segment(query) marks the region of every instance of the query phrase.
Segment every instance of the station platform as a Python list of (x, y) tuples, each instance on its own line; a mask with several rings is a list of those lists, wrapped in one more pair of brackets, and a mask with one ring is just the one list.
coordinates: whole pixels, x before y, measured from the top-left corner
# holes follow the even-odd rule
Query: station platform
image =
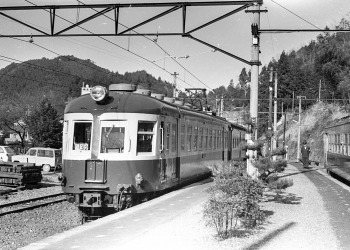
[(293, 163), (288, 165), (283, 174), (284, 178), (292, 178), (294, 185), (281, 194), (278, 198), (272, 194), (267, 194), (265, 200), (261, 205), (268, 216), (266, 222), (259, 228), (252, 232), (223, 240), (215, 238), (215, 229), (206, 227), (202, 214), (203, 204), (208, 198), (207, 189), (212, 185), (212, 181), (207, 180), (167, 194), (161, 197), (123, 211), (31, 244), (20, 249), (22, 250), (57, 249), (85, 249), (122, 249), (149, 249), (156, 250), (160, 249), (211, 250), (242, 249), (246, 250), (261, 249), (271, 250), (276, 249), (328, 249), (349, 249), (350, 239), (350, 188), (344, 184), (327, 175), (323, 166), (314, 166), (310, 169), (303, 170), (300, 163)]

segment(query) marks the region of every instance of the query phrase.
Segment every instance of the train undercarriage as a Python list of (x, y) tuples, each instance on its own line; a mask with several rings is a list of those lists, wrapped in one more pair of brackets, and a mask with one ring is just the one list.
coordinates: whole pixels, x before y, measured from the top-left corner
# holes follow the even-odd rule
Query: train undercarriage
[(102, 192), (86, 192), (79, 194), (67, 194), (67, 200), (71, 203), (75, 203), (79, 210), (81, 216), (81, 220), (82, 224), (101, 218), (106, 216), (123, 210), (147, 201), (157, 196), (159, 192), (145, 193), (133, 193), (125, 191), (124, 193), (123, 191), (116, 194), (112, 195)]

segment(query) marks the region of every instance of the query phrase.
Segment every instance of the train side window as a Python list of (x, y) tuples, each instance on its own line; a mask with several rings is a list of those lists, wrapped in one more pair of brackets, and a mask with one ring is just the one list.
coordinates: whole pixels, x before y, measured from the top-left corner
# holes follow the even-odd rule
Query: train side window
[(181, 125), (181, 150), (184, 151), (185, 149), (185, 132), (186, 130), (185, 125)]
[(199, 130), (199, 140), (198, 145), (199, 143), (198, 148), (201, 152), (203, 148), (203, 127), (200, 127)]
[(193, 143), (193, 150), (196, 151), (197, 151), (198, 147), (198, 128), (196, 125), (194, 128)]
[(209, 129), (209, 143), (208, 148), (209, 150), (212, 149), (212, 137), (213, 133), (212, 135), (212, 131), (213, 130)]
[(139, 122), (138, 125), (137, 144), (137, 153), (144, 152), (152, 152), (153, 139), (154, 135), (154, 131), (155, 123), (153, 122)]
[(91, 138), (91, 132), (92, 122), (76, 122), (74, 125), (74, 136), (73, 145), (73, 150), (90, 150)]
[(344, 152), (343, 152), (346, 156), (348, 153), (348, 135), (346, 134), (344, 134), (344, 141), (345, 139), (344, 146)]
[(203, 146), (204, 150), (207, 150), (208, 146), (208, 128), (205, 128), (204, 131), (205, 134), (204, 139), (204, 148)]
[(177, 126), (176, 124), (172, 124), (171, 137), (171, 150), (172, 152), (176, 152), (177, 145), (176, 141), (177, 142), (176, 140), (177, 136)]
[(216, 149), (216, 131), (217, 130), (213, 129), (213, 149)]
[(170, 147), (170, 125), (171, 124), (167, 123), (165, 125), (165, 153), (169, 153)]
[(188, 126), (187, 129), (187, 151), (191, 151), (192, 145), (192, 126)]
[(221, 130), (218, 130), (218, 135), (219, 133), (217, 141), (218, 143), (218, 148), (221, 149), (222, 148), (221, 141)]
[(224, 145), (226, 150), (228, 147), (227, 143), (228, 141), (228, 133), (226, 130), (224, 133)]
[(337, 153), (340, 153), (340, 136), (338, 133), (337, 138)]
[(125, 127), (121, 126), (116, 126), (111, 124), (109, 125), (105, 124), (107, 125), (102, 126), (101, 139), (101, 147), (100, 152), (103, 153), (124, 153), (125, 132)]

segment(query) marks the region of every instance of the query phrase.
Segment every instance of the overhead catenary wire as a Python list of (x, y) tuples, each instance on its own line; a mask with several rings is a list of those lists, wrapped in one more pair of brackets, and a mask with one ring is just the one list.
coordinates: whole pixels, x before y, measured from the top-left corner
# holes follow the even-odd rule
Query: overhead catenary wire
[[(197, 77), (193, 74), (176, 60), (175, 58), (170, 58), (172, 59), (182, 68), (187, 72), (193, 77), (209, 89), (212, 90), (212, 89)], [(143, 35), (143, 37), (151, 41), (157, 45), (166, 55), (170, 57), (170, 54), (163, 48), (157, 43), (158, 39), (158, 37), (155, 39), (151, 39), (146, 36)], [(126, 28), (130, 28), (125, 25), (119, 22), (117, 23), (119, 24)], [(182, 80), (182, 81), (192, 87), (194, 87), (193, 86), (185, 81), (185, 79)], [(103, 14), (103, 16), (104, 16), (113, 21), (115, 21), (106, 15), (104, 14)], [(79, 2), (85, 5), (86, 4), (79, 0), (76, 0)], [(99, 12), (96, 9), (92, 8), (95, 12)], [(136, 31), (134, 30), (132, 31), (138, 34), (140, 34)], [(189, 57), (188, 55), (187, 59)]]
[[(153, 63), (148, 59), (144, 57), (139, 55), (136, 53), (126, 49), (119, 45), (111, 41), (100, 36), (97, 36), (101, 39), (113, 45), (138, 57), (153, 64), (157, 67), (166, 72), (169, 74), (173, 74), (171, 72), (166, 70), (162, 68), (156, 64)], [(71, 24), (75, 24), (74, 23), (58, 15), (55, 15), (59, 18), (60, 18), (65, 21)], [(86, 29), (80, 26), (77, 26), (81, 29), (91, 34), (95, 34), (89, 30)], [(27, 2), (35, 6), (37, 6), (36, 4), (29, 1), (30, 0), (24, 0)], [(57, 53), (52, 51), (52, 53), (58, 54)], [(47, 12), (49, 11), (45, 10), (43, 10)], [(187, 83), (187, 84), (191, 86), (191, 85)], [(49, 51), (51, 50), (46, 49)], [(181, 80), (180, 77), (179, 80)]]
[(270, 0), (274, 3), (287, 11), (295, 16), (309, 24), (314, 27), (320, 30), (322, 29), (320, 28), (307, 20), (304, 18), (298, 15), (292, 11), (278, 3), (273, 0)]
[[(171, 75), (173, 73), (163, 68), (158, 65), (154, 63), (150, 60), (140, 55), (117, 44), (101, 36), (97, 36), (101, 39), (111, 44), (140, 58), (150, 63), (151, 63), (160, 69)], [(58, 15), (55, 15), (59, 18), (71, 24), (75, 24), (74, 23)], [(183, 79), (182, 78), (178, 78), (178, 80), (179, 80), (192, 87), (194, 87), (192, 85), (187, 82)], [(91, 34), (95, 34), (94, 33), (80, 26), (77, 26), (81, 29)], [(36, 4), (29, 1), (30, 0), (24, 0), (27, 2), (33, 5), (37, 6)], [(189, 71), (187, 70), (193, 77), (200, 81), (200, 80)], [(206, 84), (201, 81), (201, 83), (210, 89)], [(146, 37), (148, 40), (154, 41)], [(84, 3), (82, 2), (80, 1), (80, 3)], [(157, 46), (161, 47), (157, 44)], [(44, 11), (48, 12), (47, 10)], [(161, 50), (165, 51), (164, 49)], [(183, 66), (182, 67), (185, 69)]]

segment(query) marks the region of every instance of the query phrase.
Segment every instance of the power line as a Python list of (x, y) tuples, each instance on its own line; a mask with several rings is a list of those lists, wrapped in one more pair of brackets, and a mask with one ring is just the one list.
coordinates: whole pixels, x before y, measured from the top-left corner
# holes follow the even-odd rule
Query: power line
[[(113, 42), (109, 40), (102, 37), (103, 36), (97, 36), (101, 39), (117, 47), (134, 55), (154, 65), (160, 69), (166, 72), (171, 75), (172, 73), (164, 68), (163, 68), (158, 65), (154, 63), (150, 60), (136, 53), (124, 48)], [(201, 82), (201, 83), (209, 88), (206, 84), (201, 81), (189, 71), (186, 69), (181, 65), (179, 65), (183, 68), (188, 72), (194, 77)], [(55, 15), (58, 17), (67, 22), (71, 24), (75, 24), (74, 23), (58, 15)], [(81, 29), (91, 34), (95, 34), (94, 33), (80, 26), (77, 26)], [(183, 80), (184, 79), (179, 78), (181, 81), (192, 87), (192, 85)], [(27, 2), (35, 6), (38, 6), (28, 0), (24, 0)], [(168, 54), (166, 51), (157, 44), (162, 50)], [(150, 39), (144, 36), (146, 39), (150, 40)], [(44, 11), (48, 12), (45, 8)], [(93, 9), (94, 8), (90, 8), (92, 9), (95, 11), (97, 11)], [(109, 18), (108, 16), (105, 17)], [(83, 3), (80, 1), (79, 1), (79, 2)], [(134, 31), (134, 32), (138, 33), (135, 31)], [(176, 62), (179, 64), (177, 61)]]
[(298, 15), (293, 12), (285, 7), (278, 3), (273, 0), (271, 0), (272, 2), (284, 9), (297, 17), (309, 24), (318, 29), (320, 29), (320, 28), (310, 22)]
[[(157, 40), (153, 40), (144, 35), (141, 36), (148, 40), (154, 43), (174, 61), (182, 68), (192, 76), (200, 82), (209, 89), (211, 90), (213, 90), (198, 78), (194, 75), (187, 69), (176, 60), (176, 58), (170, 56), (170, 54), (163, 48), (157, 43)], [(117, 23), (119, 24), (126, 28), (131, 28), (119, 22)], [(109, 19), (113, 21), (114, 21), (113, 19), (104, 14), (102, 15)], [(194, 87), (193, 86), (180, 78), (183, 82), (192, 87)], [(84, 4), (84, 5), (86, 4), (79, 0), (77, 0), (78, 2)], [(90, 8), (96, 12), (98, 12), (96, 9), (92, 8)], [(137, 31), (133, 30), (131, 30), (137, 34), (139, 34)], [(154, 61), (151, 63), (155, 64), (155, 61)], [(187, 59), (189, 57), (188, 55)], [(158, 39), (157, 37), (156, 39)]]

